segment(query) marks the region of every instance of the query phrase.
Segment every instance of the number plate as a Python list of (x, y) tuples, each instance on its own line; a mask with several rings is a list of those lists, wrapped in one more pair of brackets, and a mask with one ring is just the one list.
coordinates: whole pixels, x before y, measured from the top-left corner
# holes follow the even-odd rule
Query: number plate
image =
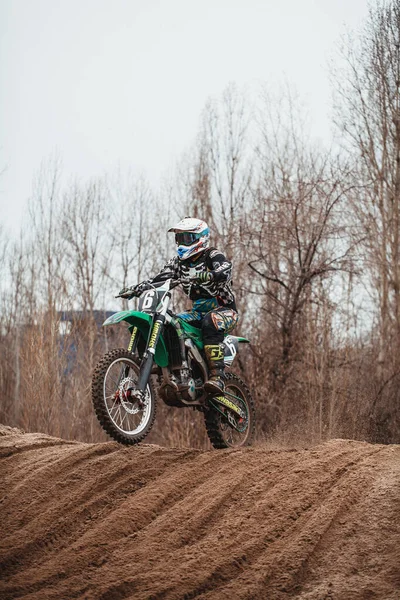
[(138, 310), (141, 312), (153, 314), (158, 311), (162, 310), (162, 305), (165, 294), (165, 289), (153, 289), (145, 291), (139, 298)]
[(156, 310), (158, 302), (158, 296), (156, 290), (148, 290), (140, 296), (139, 301), (138, 308), (140, 312), (149, 313), (154, 313)]
[(224, 362), (227, 366), (231, 365), (237, 353), (238, 349), (238, 341), (236, 337), (228, 335), (225, 338), (223, 343), (224, 347)]

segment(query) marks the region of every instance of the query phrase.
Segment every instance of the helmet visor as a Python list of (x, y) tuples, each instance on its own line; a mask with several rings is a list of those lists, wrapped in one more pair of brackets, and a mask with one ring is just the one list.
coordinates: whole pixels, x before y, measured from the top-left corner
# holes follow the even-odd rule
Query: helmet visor
[(177, 245), (180, 246), (180, 245), (185, 246), (189, 246), (196, 242), (201, 236), (202, 238), (203, 233), (181, 232), (175, 234), (175, 240)]

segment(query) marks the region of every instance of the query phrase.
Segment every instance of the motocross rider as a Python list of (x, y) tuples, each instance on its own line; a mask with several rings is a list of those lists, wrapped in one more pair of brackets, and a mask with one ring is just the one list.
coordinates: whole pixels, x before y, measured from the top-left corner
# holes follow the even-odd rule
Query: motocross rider
[(206, 391), (215, 394), (224, 392), (224, 355), (222, 343), (225, 335), (233, 330), (238, 320), (235, 300), (231, 287), (232, 263), (228, 261), (222, 252), (210, 246), (210, 233), (207, 223), (197, 218), (186, 217), (167, 231), (174, 232), (177, 249), (177, 256), (171, 259), (155, 277), (130, 288), (124, 288), (120, 293), (121, 297), (130, 298), (145, 290), (149, 283), (181, 278), (190, 279), (191, 283), (181, 284), (185, 294), (194, 302), (190, 311), (179, 314), (178, 317), (202, 329), (205, 355), (209, 369), (209, 378), (204, 387)]

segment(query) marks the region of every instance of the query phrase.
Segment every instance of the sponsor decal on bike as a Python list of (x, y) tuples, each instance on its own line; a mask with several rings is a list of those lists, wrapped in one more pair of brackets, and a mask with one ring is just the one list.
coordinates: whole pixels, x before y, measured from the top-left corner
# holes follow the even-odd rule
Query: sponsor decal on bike
[(155, 346), (156, 340), (161, 324), (158, 322), (156, 322), (153, 329), (150, 339), (148, 348), (152, 348)]
[(216, 396), (215, 399), (217, 401), (225, 406), (230, 409), (244, 419), (246, 415), (243, 410), (224, 396)]
[(128, 346), (128, 351), (131, 351), (135, 340), (136, 336), (138, 330), (137, 327), (133, 327), (135, 328), (133, 329), (129, 345)]

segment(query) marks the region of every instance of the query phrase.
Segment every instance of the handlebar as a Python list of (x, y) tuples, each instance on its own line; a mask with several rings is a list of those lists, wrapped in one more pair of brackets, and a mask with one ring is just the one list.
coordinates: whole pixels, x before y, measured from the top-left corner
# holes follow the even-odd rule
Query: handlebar
[(123, 295), (119, 294), (114, 297), (117, 298), (131, 299), (135, 297), (139, 297), (144, 290), (138, 291), (132, 290), (131, 289), (129, 298)]
[[(139, 290), (132, 289), (130, 293), (130, 298), (139, 297), (146, 289), (150, 289), (154, 287), (158, 287), (157, 284), (162, 285), (166, 282), (164, 281), (162, 282), (155, 282), (155, 284), (147, 284), (147, 286)], [(193, 284), (196, 280), (196, 278), (179, 278), (172, 281), (170, 285), (170, 291), (179, 285), (184, 284), (189, 284), (187, 285)], [(119, 294), (114, 297), (117, 298), (125, 298), (125, 296)]]
[(139, 296), (135, 293), (133, 291), (130, 297), (131, 298), (127, 298), (124, 296), (119, 294), (113, 297), (115, 298), (119, 298), (130, 299), (134, 297), (138, 297)]

